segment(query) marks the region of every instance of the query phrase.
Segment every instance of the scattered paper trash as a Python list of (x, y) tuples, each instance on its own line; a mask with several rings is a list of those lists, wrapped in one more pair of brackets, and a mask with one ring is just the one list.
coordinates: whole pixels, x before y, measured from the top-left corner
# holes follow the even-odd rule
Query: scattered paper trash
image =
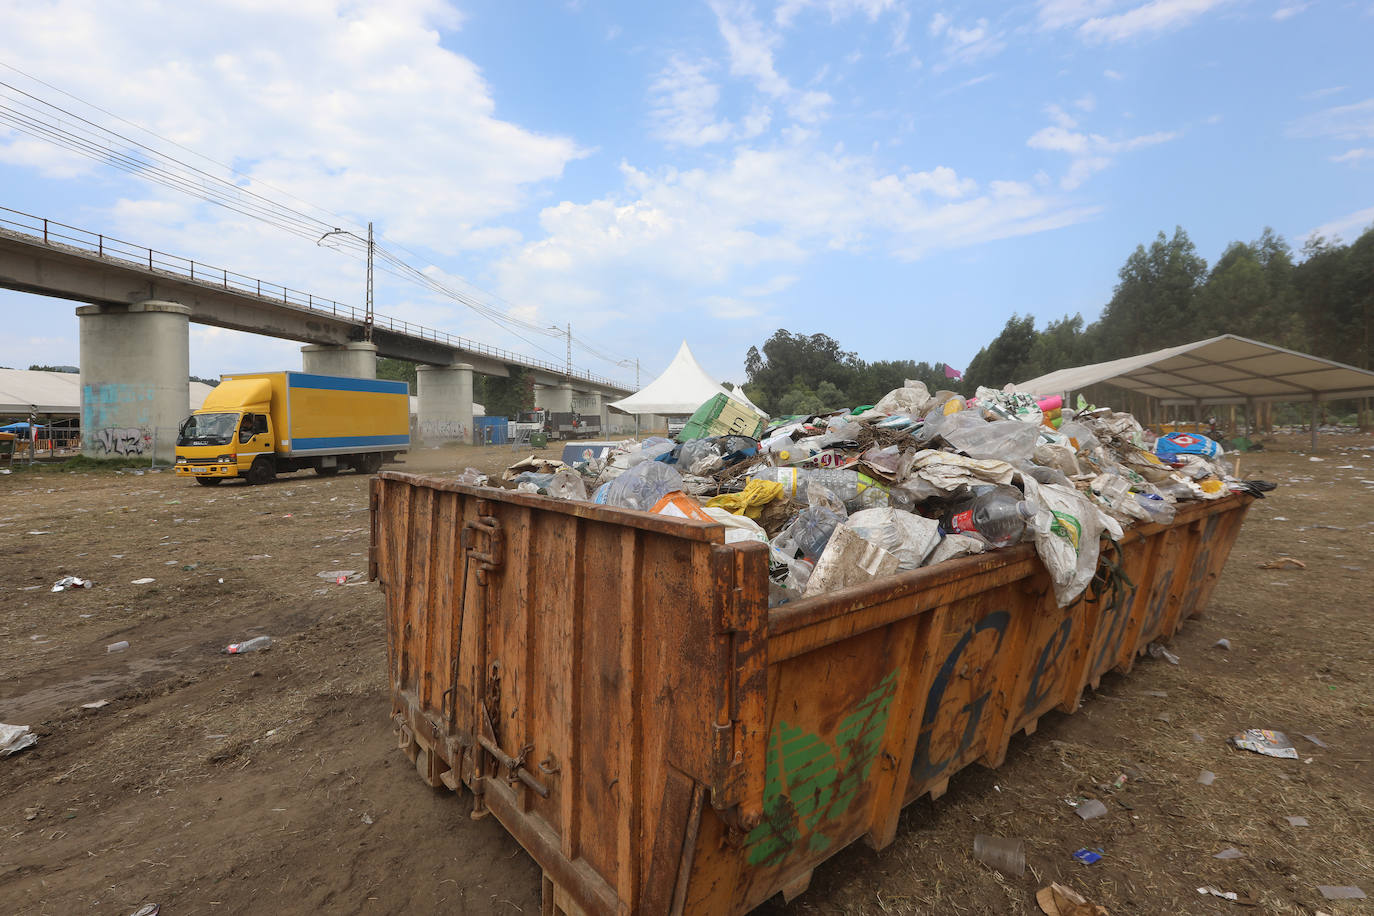
[(159, 916), (160, 912), (160, 904), (145, 904), (129, 916)]
[(1304, 562), (1292, 557), (1285, 556), (1272, 559), (1258, 564), (1258, 568), (1265, 569), (1306, 569), (1307, 567)]
[(1306, 827), (1310, 826), (1308, 820), (1305, 816), (1285, 816), (1285, 819), (1291, 827)]
[(1209, 786), (1212, 785), (1215, 779), (1215, 773), (1211, 771), (1203, 770), (1197, 778), (1197, 782), (1205, 786)]
[(1159, 698), (1168, 698), (1168, 692), (1164, 690), (1145, 690), (1142, 695)]
[(1254, 898), (1248, 895), (1243, 895), (1233, 891), (1225, 891), (1209, 885), (1197, 888), (1198, 893), (1202, 895), (1209, 895), (1239, 903), (1243, 905), (1252, 906), (1257, 905), (1258, 901)]
[(107, 654), (124, 651), (129, 648), (130, 644), (127, 640), (122, 640), (117, 642), (107, 645)]
[(1025, 842), (1020, 839), (999, 837), (977, 834), (974, 839), (973, 852), (976, 859), (986, 865), (1010, 877), (1020, 877), (1025, 873)]
[(37, 736), (33, 734), (29, 726), (19, 726), (0, 723), (0, 757), (6, 757), (33, 745), (37, 744)]
[(1091, 865), (1101, 860), (1102, 856), (1101, 851), (1096, 851), (1086, 848), (1082, 848), (1072, 853), (1072, 858), (1084, 864)]
[(93, 586), (91, 580), (68, 575), (62, 577), (55, 582), (51, 589), (54, 593), (76, 588), (84, 588), (88, 589)]
[(1083, 820), (1090, 820), (1107, 814), (1107, 809), (1104, 803), (1096, 799), (1086, 799), (1078, 804), (1075, 808), (1075, 813)]
[(1148, 645), (1148, 653), (1151, 657), (1164, 660), (1173, 665), (1179, 665), (1179, 657), (1171, 652), (1164, 646), (1159, 643), (1153, 642)]
[(375, 822), (373, 816), (368, 813), (364, 813), (361, 817), (362, 822), (366, 825), (371, 825)]
[(1326, 749), (1329, 747), (1323, 740), (1313, 735), (1303, 734), (1303, 738), (1319, 748)]
[(89, 703), (81, 704), (81, 709), (95, 711), (110, 705), (111, 701), (107, 699), (100, 699), (102, 700), (94, 701)]
[(1213, 855), (1213, 858), (1224, 860), (1231, 860), (1244, 858), (1244, 853), (1240, 850), (1232, 846), (1224, 849)]
[(1052, 884), (1039, 890), (1036, 895), (1036, 900), (1045, 916), (1108, 916), (1108, 912), (1104, 907), (1091, 903), (1071, 888), (1057, 883)]
[(1229, 651), (1232, 648), (1229, 639), (1223, 638), (1214, 643), (1214, 648), (1218, 648)]
[(154, 577), (143, 577), (131, 581), (131, 584), (138, 585), (150, 584), (156, 581)]
[(1266, 756), (1290, 759), (1298, 759), (1299, 755), (1289, 738), (1282, 732), (1266, 729), (1248, 729), (1229, 739), (1231, 744), (1240, 749), (1249, 750)]
[(1335, 900), (1344, 899), (1366, 899), (1366, 894), (1362, 889), (1356, 886), (1335, 886), (1319, 885), (1318, 889), (1326, 899), (1331, 899)]

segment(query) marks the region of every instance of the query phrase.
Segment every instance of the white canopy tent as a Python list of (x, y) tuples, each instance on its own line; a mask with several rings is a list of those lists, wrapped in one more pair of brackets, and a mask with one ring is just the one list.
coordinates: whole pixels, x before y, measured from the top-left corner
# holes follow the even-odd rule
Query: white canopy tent
[(709, 399), (721, 393), (767, 418), (766, 414), (751, 403), (742, 391), (731, 393), (713, 379), (698, 363), (684, 339), (677, 354), (664, 372), (647, 385), (628, 397), (609, 403), (609, 407), (633, 415), (654, 414), (664, 416), (689, 415)]
[[(1107, 384), (1148, 396), (1168, 405), (1245, 404), (1250, 407), (1257, 401), (1322, 401), (1374, 396), (1374, 372), (1229, 334), (1140, 355), (1102, 363), (1059, 370), (1016, 385), (1017, 389), (1041, 395), (1068, 395), (1096, 384)], [(1312, 442), (1316, 448), (1316, 421), (1312, 425)]]

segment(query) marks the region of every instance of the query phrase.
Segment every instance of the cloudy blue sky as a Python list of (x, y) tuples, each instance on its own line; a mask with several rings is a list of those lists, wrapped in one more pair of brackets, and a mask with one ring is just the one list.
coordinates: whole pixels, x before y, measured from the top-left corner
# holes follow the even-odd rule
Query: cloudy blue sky
[[(572, 322), (578, 367), (633, 382), (633, 371), (607, 361), (640, 358), (646, 382), (686, 338), (707, 368), (723, 379), (742, 380), (744, 352), (778, 329), (831, 335), (866, 359), (923, 359), (963, 366), (1013, 313), (1096, 318), (1133, 246), (1182, 224), (1209, 262), (1231, 241), (1254, 239), (1267, 224), (1298, 246), (1312, 232), (1353, 239), (1374, 217), (1374, 2), (1267, 0), (1046, 0), (1011, 4), (919, 3), (908, 0), (710, 0), (698, 3), (510, 3), (431, 0), (157, 3), (0, 0), (0, 107), (32, 113), (54, 103), (74, 114), (323, 222), (357, 230), (374, 220), (388, 248), (433, 277), (535, 327)], [(348, 302), (362, 302), (363, 265), (341, 252), (45, 143), (0, 120), (0, 204)], [(561, 363), (564, 339), (498, 323), (428, 289), (381, 273), (377, 311)], [(74, 303), (0, 291), (0, 366), (78, 362)], [(298, 344), (192, 326), (192, 373), (298, 367)]]

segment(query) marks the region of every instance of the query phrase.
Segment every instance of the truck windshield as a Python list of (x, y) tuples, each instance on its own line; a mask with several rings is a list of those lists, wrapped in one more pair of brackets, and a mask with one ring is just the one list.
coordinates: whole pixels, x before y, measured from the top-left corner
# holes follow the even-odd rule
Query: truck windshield
[(231, 443), (237, 428), (239, 417), (238, 413), (204, 413), (191, 415), (181, 426), (177, 441), (178, 446), (227, 445)]

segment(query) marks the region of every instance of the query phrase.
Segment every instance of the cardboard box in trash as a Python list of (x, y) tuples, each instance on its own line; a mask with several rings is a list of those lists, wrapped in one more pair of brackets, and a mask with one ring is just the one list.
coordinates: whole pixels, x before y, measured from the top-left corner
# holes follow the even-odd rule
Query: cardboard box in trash
[(765, 423), (754, 411), (722, 394), (718, 394), (700, 406), (693, 414), (675, 440), (681, 443), (701, 438), (730, 435), (741, 435), (756, 439), (760, 437)]

